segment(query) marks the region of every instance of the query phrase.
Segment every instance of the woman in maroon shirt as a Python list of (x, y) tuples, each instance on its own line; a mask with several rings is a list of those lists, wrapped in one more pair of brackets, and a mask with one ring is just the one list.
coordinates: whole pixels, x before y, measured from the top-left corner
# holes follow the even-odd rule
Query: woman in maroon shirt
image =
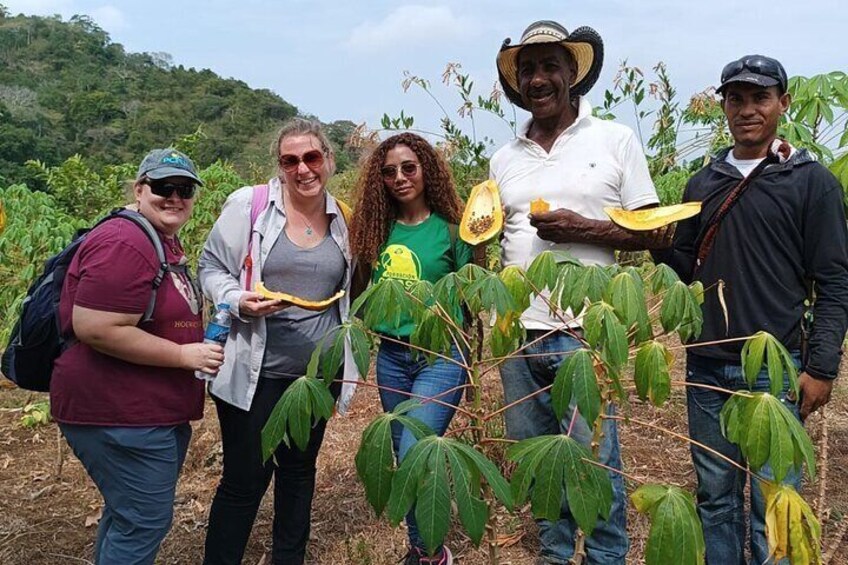
[(68, 268), (60, 301), (60, 325), (72, 344), (56, 361), (51, 383), (51, 411), (66, 438), (105, 499), (95, 547), (95, 564), (152, 564), (171, 523), (176, 483), (192, 432), (188, 421), (202, 418), (204, 395), (203, 382), (194, 378), (193, 370), (215, 373), (223, 361), (223, 350), (218, 344), (204, 344), (199, 295), (185, 267), (186, 259), (176, 234), (191, 216), (196, 188), (202, 184), (190, 159), (172, 148), (151, 151), (140, 165), (133, 189), (137, 210), (154, 228), (163, 245), (169, 267), (157, 291), (151, 317), (142, 319), (153, 294), (153, 281), (161, 269), (154, 245), (138, 225), (121, 217), (100, 224), (88, 234)]

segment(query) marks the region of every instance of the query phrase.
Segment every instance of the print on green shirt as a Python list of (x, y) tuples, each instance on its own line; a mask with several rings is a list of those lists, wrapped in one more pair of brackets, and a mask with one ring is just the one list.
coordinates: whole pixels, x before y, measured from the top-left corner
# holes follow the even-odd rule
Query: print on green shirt
[[(400, 280), (408, 289), (418, 280), (426, 280), (434, 283), (446, 275), (457, 270), (473, 260), (472, 248), (460, 239), (453, 240), (448, 222), (434, 212), (427, 220), (413, 227), (395, 222), (392, 226), (387, 240), (379, 253), (372, 272), (372, 283), (376, 283), (385, 278)], [(401, 337), (408, 337), (414, 330), (413, 320), (405, 317), (397, 328), (383, 324), (373, 328), (376, 332)]]

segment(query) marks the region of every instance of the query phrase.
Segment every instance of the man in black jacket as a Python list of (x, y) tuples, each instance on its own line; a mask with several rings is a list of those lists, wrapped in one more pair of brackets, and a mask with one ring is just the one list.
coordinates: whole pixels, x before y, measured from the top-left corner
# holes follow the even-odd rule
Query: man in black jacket
[[(778, 122), (790, 105), (785, 69), (777, 60), (753, 54), (732, 62), (723, 69), (719, 91), (735, 146), (721, 152), (689, 181), (682, 200), (703, 202), (701, 215), (679, 223), (671, 250), (654, 252), (655, 260), (668, 263), (684, 281), (700, 280), (708, 290), (703, 306), (704, 326), (698, 341), (704, 343), (748, 336), (762, 330), (774, 335), (794, 354), (801, 369), (799, 399), (786, 399), (787, 407), (803, 418), (828, 402), (839, 367), (841, 348), (848, 324), (848, 239), (841, 187), (833, 175), (804, 149), (796, 149), (776, 138)], [(691, 451), (698, 478), (698, 509), (704, 528), (708, 564), (744, 564), (744, 473), (705, 450), (693, 446)], [(735, 390), (748, 389), (740, 365), (741, 340), (688, 348), (687, 382)], [(722, 437), (718, 416), (729, 394), (692, 386), (686, 388), (690, 437), (745, 465), (738, 448)], [(768, 549), (764, 525), (764, 498), (756, 480), (752, 486), (751, 532), (753, 563), (768, 562)], [(802, 323), (808, 298), (816, 296), (806, 353), (802, 360)], [(753, 390), (768, 391), (768, 374), (762, 371)], [(792, 472), (786, 480), (798, 485), (801, 475)], [(753, 171), (748, 186), (738, 191), (740, 182)], [(721, 207), (726, 212), (719, 222), (714, 222)]]

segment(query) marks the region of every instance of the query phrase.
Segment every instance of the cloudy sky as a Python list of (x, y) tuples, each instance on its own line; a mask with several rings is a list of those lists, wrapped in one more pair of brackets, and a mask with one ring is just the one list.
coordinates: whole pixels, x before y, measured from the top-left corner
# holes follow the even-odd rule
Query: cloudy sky
[[(447, 62), (459, 62), (475, 81), (476, 92), (487, 96), (496, 80), (494, 58), (504, 37), (518, 38), (526, 25), (538, 19), (556, 19), (569, 30), (588, 24), (604, 37), (606, 53), (604, 71), (589, 100), (599, 105), (605, 88), (611, 88), (616, 70), (623, 59), (648, 71), (659, 61), (665, 62), (677, 91), (684, 99), (716, 83), (723, 64), (746, 53), (760, 52), (781, 59), (790, 75), (808, 75), (835, 70), (848, 70), (848, 1), (830, 0), (744, 2), (725, 0), (690, 2), (683, 0), (586, 0), (580, 2), (529, 0), (482, 0), (415, 2), (372, 0), (284, 0), (276, 2), (252, 0), (131, 1), (65, 0), (0, 0), (14, 14), (60, 15), (65, 19), (75, 14), (87, 14), (129, 51), (168, 52), (176, 65), (211, 69), (222, 76), (237, 78), (256, 88), (269, 88), (302, 110), (326, 121), (346, 119), (378, 128), (381, 114), (397, 115), (403, 108), (424, 129), (437, 129), (442, 110), (419, 89), (404, 93), (401, 85), (404, 70), (431, 81), (435, 95), (451, 114), (460, 105), (456, 94), (438, 83)], [(485, 116), (479, 118), (478, 128), (500, 143), (512, 136), (507, 127)], [(619, 118), (633, 126), (632, 112), (621, 109)]]

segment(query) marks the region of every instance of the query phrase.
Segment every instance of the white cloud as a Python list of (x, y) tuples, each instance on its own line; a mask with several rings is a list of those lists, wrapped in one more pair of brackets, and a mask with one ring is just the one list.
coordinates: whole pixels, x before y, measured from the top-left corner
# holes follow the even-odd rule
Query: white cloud
[(100, 27), (110, 33), (121, 30), (126, 28), (127, 22), (123, 12), (119, 9), (111, 5), (107, 5), (95, 9), (91, 11), (91, 17)]
[(472, 22), (454, 15), (448, 6), (405, 5), (398, 8), (380, 21), (363, 23), (353, 30), (346, 43), (348, 47), (359, 51), (372, 52), (382, 48), (397, 46), (409, 47), (410, 45), (423, 46), (468, 35), (468, 30), (474, 29)]

